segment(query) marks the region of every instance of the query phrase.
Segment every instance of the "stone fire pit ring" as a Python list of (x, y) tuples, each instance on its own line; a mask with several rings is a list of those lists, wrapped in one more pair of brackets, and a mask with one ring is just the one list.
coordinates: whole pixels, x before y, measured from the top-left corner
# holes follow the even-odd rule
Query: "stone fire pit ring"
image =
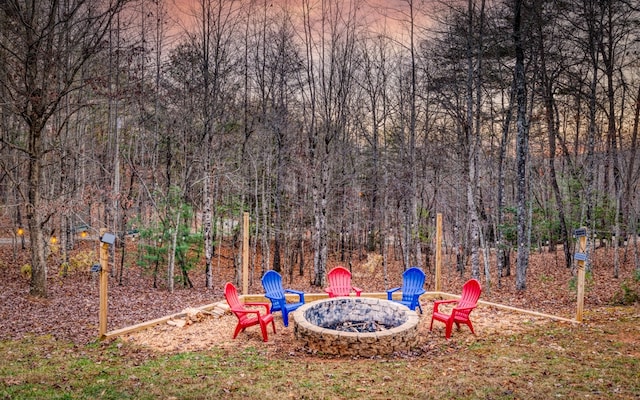
[[(330, 355), (371, 357), (390, 354), (399, 351), (406, 351), (417, 345), (419, 317), (416, 312), (399, 303), (381, 299), (361, 297), (340, 297), (320, 300), (303, 305), (294, 312), (294, 335), (310, 352)], [(371, 324), (381, 326), (380, 330), (372, 332), (343, 331), (332, 328), (343, 323), (365, 325)]]

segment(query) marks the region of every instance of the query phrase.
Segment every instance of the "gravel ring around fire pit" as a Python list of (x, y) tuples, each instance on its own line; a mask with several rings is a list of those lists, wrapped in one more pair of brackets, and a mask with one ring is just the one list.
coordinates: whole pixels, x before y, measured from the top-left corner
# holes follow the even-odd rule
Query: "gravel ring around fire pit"
[[(302, 342), (306, 349), (313, 353), (332, 355), (372, 357), (382, 355), (388, 355), (394, 352), (409, 350), (418, 344), (418, 328), (419, 318), (416, 313), (399, 303), (381, 299), (360, 297), (339, 297), (319, 300), (302, 306), (293, 313), (294, 319), (294, 334), (297, 339)], [(377, 329), (373, 332), (345, 331), (330, 328), (345, 325), (375, 325)]]

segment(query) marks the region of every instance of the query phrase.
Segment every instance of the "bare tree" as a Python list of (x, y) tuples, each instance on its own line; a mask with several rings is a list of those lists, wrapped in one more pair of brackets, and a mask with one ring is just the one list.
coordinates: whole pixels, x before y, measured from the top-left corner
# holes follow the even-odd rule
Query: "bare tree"
[(617, 250), (621, 236), (620, 221), (621, 204), (623, 193), (623, 175), (621, 169), (619, 153), (620, 137), (619, 139), (621, 121), (624, 108), (617, 106), (616, 88), (622, 86), (616, 83), (617, 76), (622, 69), (624, 56), (629, 50), (628, 44), (633, 41), (634, 33), (638, 33), (636, 15), (628, 2), (611, 0), (599, 3), (599, 9), (602, 16), (602, 33), (600, 42), (598, 46), (600, 53), (606, 81), (606, 90), (607, 146), (607, 156), (605, 162), (605, 192), (609, 192), (607, 185), (609, 178), (608, 170), (612, 170), (614, 188), (612, 197), (615, 204), (615, 214), (613, 223), (614, 249), (614, 277), (619, 278), (620, 261)]
[[(559, 79), (565, 67), (560, 61), (562, 57), (562, 45), (563, 41), (556, 37), (552, 28), (555, 23), (553, 12), (545, 13), (541, 3), (537, 3), (532, 11), (534, 16), (533, 21), (537, 33), (533, 36), (537, 43), (537, 53), (539, 60), (539, 77), (546, 124), (549, 151), (548, 158), (549, 179), (554, 195), (560, 231), (560, 239), (562, 243), (566, 267), (570, 268), (572, 261), (571, 249), (565, 213), (565, 206), (558, 181), (558, 174), (556, 170), (556, 161), (557, 145), (556, 139), (559, 135), (559, 122), (556, 113), (557, 108), (555, 96)], [(550, 248), (555, 248), (552, 243)]]
[(466, 187), (467, 205), (469, 216), (469, 225), (471, 240), (471, 276), (479, 280), (479, 245), (481, 241), (481, 230), (478, 212), (477, 198), (478, 184), (478, 154), (480, 147), (480, 113), (482, 73), (482, 51), (481, 47), (484, 21), (484, 1), (481, 2), (478, 25), (479, 32), (478, 37), (479, 43), (476, 47), (474, 42), (475, 22), (474, 18), (476, 5), (474, 0), (468, 0), (467, 17), (466, 54), (467, 62), (466, 97), (466, 119), (464, 127), (466, 145), (468, 149), (468, 156), (466, 168)]
[[(322, 10), (313, 10), (309, 1), (305, 0), (303, 4), (306, 56), (305, 104), (307, 117), (305, 124), (305, 129), (308, 135), (308, 156), (311, 169), (314, 216), (313, 242), (314, 256), (314, 285), (323, 286), (328, 257), (328, 218), (327, 213), (331, 184), (331, 163), (333, 148), (339, 135), (343, 134), (346, 126), (352, 88), (357, 24), (358, 0), (343, 2), (332, 0), (322, 2)], [(316, 15), (320, 20), (315, 24)]]
[(203, 182), (202, 198), (205, 257), (206, 288), (213, 288), (212, 260), (213, 254), (213, 231), (216, 210), (213, 205), (214, 177), (213, 168), (219, 171), (222, 161), (220, 157), (221, 151), (224, 115), (224, 96), (229, 94), (224, 92), (224, 84), (225, 76), (230, 73), (230, 45), (237, 27), (237, 14), (240, 8), (232, 1), (199, 0), (197, 9), (192, 13), (196, 23), (194, 32), (190, 33), (189, 43), (196, 57), (201, 85), (198, 89), (199, 99), (202, 108), (199, 117), (201, 121), (200, 128), (201, 132), (199, 142), (201, 146), (200, 160), (202, 164)]
[(93, 57), (104, 49), (104, 43), (114, 18), (127, 2), (127, 0), (97, 1), (79, 0), (35, 2), (31, 1), (11, 0), (3, 2), (0, 6), (0, 63), (7, 72), (0, 83), (11, 100), (6, 106), (14, 113), (23, 119), (26, 131), (22, 141), (10, 143), (17, 150), (23, 152), (28, 156), (27, 193), (23, 194), (27, 209), (26, 216), (30, 236), (32, 276), (30, 286), (30, 294), (40, 297), (47, 297), (47, 270), (45, 229), (56, 208), (48, 207), (42, 192), (43, 176), (47, 154), (53, 150), (52, 146), (59, 131), (52, 132), (49, 128), (50, 119), (61, 107), (65, 98), (86, 85), (88, 78), (79, 79), (81, 70)]
[(516, 90), (517, 114), (516, 120), (517, 128), (517, 212), (518, 247), (516, 273), (516, 290), (526, 290), (526, 274), (528, 266), (529, 251), (528, 228), (528, 214), (527, 209), (528, 195), (527, 182), (528, 172), (527, 168), (529, 139), (528, 134), (527, 107), (527, 92), (525, 70), (525, 63), (522, 22), (523, 6), (523, 0), (515, 0), (514, 8), (513, 35), (516, 59), (514, 74), (514, 79)]

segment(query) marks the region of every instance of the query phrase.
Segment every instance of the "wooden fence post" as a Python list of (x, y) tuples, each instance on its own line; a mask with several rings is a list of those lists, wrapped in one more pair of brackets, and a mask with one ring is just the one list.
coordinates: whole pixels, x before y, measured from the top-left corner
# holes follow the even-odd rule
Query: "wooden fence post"
[(243, 235), (242, 258), (242, 291), (243, 295), (248, 295), (248, 276), (249, 254), (249, 213), (245, 211), (243, 218)]
[(435, 260), (435, 291), (437, 292), (441, 291), (441, 276), (442, 254), (442, 237), (443, 233), (442, 220), (442, 214), (437, 212), (436, 221), (436, 237)]

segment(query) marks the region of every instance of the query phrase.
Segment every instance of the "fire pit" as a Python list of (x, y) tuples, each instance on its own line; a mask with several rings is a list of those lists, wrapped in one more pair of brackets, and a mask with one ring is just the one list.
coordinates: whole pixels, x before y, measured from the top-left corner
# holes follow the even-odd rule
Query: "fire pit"
[(415, 312), (398, 303), (380, 299), (357, 297), (342, 297), (325, 299), (303, 305), (294, 312), (294, 334), (310, 351), (324, 354), (372, 357), (410, 349), (417, 344), (419, 318)]

